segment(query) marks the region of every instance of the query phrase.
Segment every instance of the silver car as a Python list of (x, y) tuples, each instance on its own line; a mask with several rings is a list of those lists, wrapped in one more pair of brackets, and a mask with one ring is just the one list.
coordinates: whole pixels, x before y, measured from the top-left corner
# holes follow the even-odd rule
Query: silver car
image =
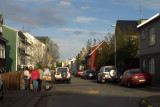
[(55, 78), (55, 84), (56, 82), (57, 81), (68, 81), (66, 82), (71, 83), (71, 74), (68, 67), (60, 67), (56, 68), (54, 75), (55, 74), (54, 76)]
[(100, 68), (100, 71), (97, 75), (97, 82), (101, 83), (106, 82), (114, 82), (118, 80), (118, 72), (116, 67), (114, 66), (104, 66)]
[(0, 99), (4, 98), (3, 97), (3, 83), (1, 73), (0, 75)]

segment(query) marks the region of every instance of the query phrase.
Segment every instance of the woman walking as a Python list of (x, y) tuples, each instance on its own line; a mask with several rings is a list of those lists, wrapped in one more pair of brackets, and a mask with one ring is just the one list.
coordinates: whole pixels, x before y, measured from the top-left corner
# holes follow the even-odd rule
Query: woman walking
[(48, 66), (47, 66), (44, 72), (44, 77), (46, 89), (47, 91), (49, 88), (49, 87), (51, 80), (51, 71), (50, 71)]
[(36, 69), (34, 70), (33, 70), (31, 74), (31, 78), (33, 82), (33, 91), (37, 92), (38, 90), (38, 80), (40, 76), (40, 74), (38, 70)]
[(28, 67), (26, 67), (24, 73), (25, 86), (25, 90), (29, 91), (27, 90), (31, 89), (29, 88), (30, 86), (29, 87), (30, 83), (31, 74), (29, 72)]

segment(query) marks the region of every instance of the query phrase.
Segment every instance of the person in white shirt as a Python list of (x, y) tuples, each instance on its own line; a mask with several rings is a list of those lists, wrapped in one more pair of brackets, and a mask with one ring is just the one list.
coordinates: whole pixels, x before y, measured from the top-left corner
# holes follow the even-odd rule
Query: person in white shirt
[(28, 69), (28, 67), (26, 67), (24, 73), (25, 86), (25, 90), (31, 90), (29, 89), (30, 85), (29, 87), (30, 84), (30, 81), (31, 75)]

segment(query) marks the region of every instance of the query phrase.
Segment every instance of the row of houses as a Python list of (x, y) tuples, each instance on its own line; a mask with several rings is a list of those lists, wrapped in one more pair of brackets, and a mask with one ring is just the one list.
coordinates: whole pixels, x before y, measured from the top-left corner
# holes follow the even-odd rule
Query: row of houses
[[(153, 78), (153, 83), (160, 83), (160, 73), (159, 69), (160, 61), (160, 29), (159, 31), (160, 25), (160, 13), (159, 13), (148, 19), (134, 20), (117, 20), (115, 28), (115, 35), (118, 36), (118, 33), (117, 28), (122, 32), (124, 32), (128, 30), (128, 28), (132, 28), (133, 30), (133, 34), (130, 35), (130, 36), (139, 38), (139, 57), (135, 59), (134, 58), (130, 60), (129, 58), (126, 62), (126, 66), (127, 64), (128, 68), (140, 68), (144, 69), (145, 72), (148, 72), (152, 74)], [(105, 41), (104, 41), (99, 44), (92, 47), (91, 48), (87, 56), (86, 61), (86, 69), (91, 69), (98, 70), (99, 68), (97, 59), (99, 54), (100, 53), (109, 46)]]
[(42, 58), (42, 57), (45, 53), (44, 54), (47, 45), (48, 39), (48, 37), (35, 37), (28, 33), (27, 32), (25, 33), (21, 31), (10, 27), (4, 24), (4, 20), (2, 15), (0, 15), (0, 71), (4, 72), (13, 71), (17, 71), (21, 70), (25, 67), (28, 66), (32, 66), (34, 67), (38, 58)]

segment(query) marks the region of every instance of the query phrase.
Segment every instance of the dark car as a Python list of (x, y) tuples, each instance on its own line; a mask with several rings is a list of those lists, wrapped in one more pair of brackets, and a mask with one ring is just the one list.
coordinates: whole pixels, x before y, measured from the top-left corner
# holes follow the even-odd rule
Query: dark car
[(128, 85), (126, 86), (130, 87), (136, 84), (144, 84), (151, 85), (152, 79), (152, 77), (150, 73), (146, 73), (141, 69), (129, 69), (131, 70), (126, 70), (122, 76), (120, 78), (120, 84), (123, 85)]
[(96, 78), (96, 74), (95, 70), (86, 70), (83, 75), (85, 76), (82, 78), (89, 79), (95, 79)]

